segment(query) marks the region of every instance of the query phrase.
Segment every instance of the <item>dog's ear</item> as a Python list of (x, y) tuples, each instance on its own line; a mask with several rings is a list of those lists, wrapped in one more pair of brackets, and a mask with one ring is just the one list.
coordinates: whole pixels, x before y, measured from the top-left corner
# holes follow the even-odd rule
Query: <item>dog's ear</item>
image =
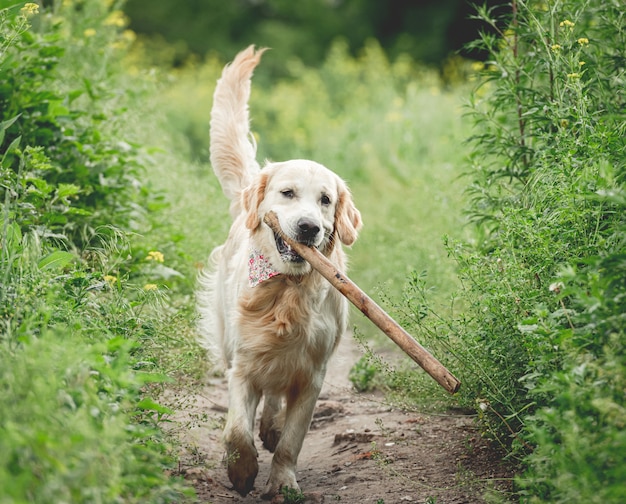
[(355, 241), (362, 226), (361, 214), (354, 204), (348, 188), (342, 187), (339, 193), (339, 199), (336, 207), (335, 216), (335, 229), (339, 238), (344, 245), (352, 245)]
[(262, 173), (255, 182), (246, 188), (242, 193), (243, 208), (246, 213), (245, 225), (249, 230), (254, 231), (261, 225), (261, 220), (262, 216), (259, 215), (259, 207), (265, 196), (265, 192), (268, 176)]

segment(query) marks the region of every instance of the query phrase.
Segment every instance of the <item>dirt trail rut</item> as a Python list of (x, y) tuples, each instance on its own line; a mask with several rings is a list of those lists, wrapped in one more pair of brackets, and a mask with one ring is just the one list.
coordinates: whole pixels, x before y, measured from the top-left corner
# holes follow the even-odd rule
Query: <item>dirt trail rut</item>
[[(332, 359), (311, 427), (299, 458), (297, 477), (307, 502), (331, 502), (390, 504), (407, 502), (447, 504), (481, 503), (485, 502), (485, 493), (493, 490), (506, 491), (512, 476), (511, 469), (501, 462), (499, 454), (479, 435), (472, 416), (455, 413), (432, 415), (405, 412), (386, 405), (381, 395), (356, 393), (348, 380), (348, 372), (360, 355), (351, 337), (346, 336)], [(224, 379), (213, 379), (199, 392), (177, 400), (179, 406), (171, 422), (180, 440), (181, 460), (180, 473), (193, 484), (201, 503), (262, 503), (261, 493), (269, 472), (271, 456), (257, 439), (260, 467), (254, 490), (246, 498), (233, 491), (222, 463), (223, 452), (220, 437), (227, 404), (227, 387)], [(283, 502), (279, 496), (273, 502)]]

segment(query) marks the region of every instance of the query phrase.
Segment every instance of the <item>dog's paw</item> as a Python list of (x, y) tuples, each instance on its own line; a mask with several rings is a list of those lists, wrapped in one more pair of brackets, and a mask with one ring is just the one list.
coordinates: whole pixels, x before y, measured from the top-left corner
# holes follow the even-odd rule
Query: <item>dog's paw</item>
[(262, 495), (262, 499), (271, 499), (280, 493), (282, 488), (288, 488), (295, 493), (299, 493), (300, 489), (293, 471), (283, 471), (279, 474), (274, 474), (274, 471), (272, 471)]
[(263, 442), (263, 446), (270, 452), (274, 452), (278, 443), (280, 439), (281, 434), (281, 430), (274, 426), (270, 428), (264, 429), (261, 425), (260, 437)]
[(253, 489), (255, 479), (257, 475), (259, 467), (257, 459), (257, 451), (254, 446), (247, 445), (236, 448), (227, 447), (227, 462), (228, 476), (236, 491), (244, 497)]

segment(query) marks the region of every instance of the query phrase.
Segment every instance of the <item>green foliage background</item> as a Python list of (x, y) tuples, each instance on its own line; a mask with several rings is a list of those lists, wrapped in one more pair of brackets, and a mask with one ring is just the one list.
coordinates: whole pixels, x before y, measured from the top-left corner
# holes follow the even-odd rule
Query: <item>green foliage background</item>
[(265, 65), (282, 75), (283, 69), (279, 62), (295, 55), (307, 64), (316, 66), (324, 61), (330, 47), (339, 38), (347, 44), (352, 55), (358, 52), (368, 39), (377, 40), (393, 58), (406, 52), (417, 60), (431, 64), (438, 64), (454, 51), (461, 49), (463, 44), (476, 35), (477, 26), (468, 16), (473, 13), (471, 6), (461, 0), (390, 0), (383, 2), (372, 0), (301, 0), (294, 2), (279, 0), (232, 1), (208, 0), (179, 3), (165, 1), (129, 0), (123, 8), (131, 19), (130, 28), (145, 36), (146, 41), (156, 49), (167, 47), (172, 61), (178, 65), (191, 55), (216, 54), (227, 60), (241, 48), (253, 43), (259, 45), (273, 48), (277, 55), (276, 62), (268, 61)]
[[(293, 28), (263, 20), (250, 35), (276, 34), (255, 77), (251, 106), (260, 159), (315, 158), (347, 179), (367, 224), (351, 253), (351, 276), (463, 380), (461, 393), (450, 399), (355, 313), (356, 334), (369, 349), (350, 375), (359, 390), (380, 386), (394, 402), (422, 410), (458, 405), (475, 411), (483, 429), (520, 467), (512, 499), (524, 502), (622, 502), (626, 493), (624, 314), (626, 285), (625, 224), (625, 25), (620, 1), (578, 0), (567, 2), (512, 2), (505, 10), (477, 9), (486, 32), (469, 49), (487, 56), (484, 64), (452, 58), (435, 70), (415, 61), (417, 40), (379, 41), (355, 30), (354, 39), (326, 36), (314, 55), (299, 44)], [(119, 1), (64, 1), (45, 7), (6, 1), (0, 8), (0, 502), (178, 502), (194, 499), (186, 485), (172, 476), (178, 447), (165, 422), (176, 408), (162, 391), (201, 384), (207, 364), (194, 339), (193, 292), (196, 272), (212, 247), (223, 241), (229, 227), (226, 202), (208, 164), (208, 125), (212, 90), (224, 63), (240, 48), (237, 36), (202, 60), (164, 41), (136, 39)], [(248, 15), (226, 1), (212, 11), (219, 21)], [(264, 2), (263, 9), (294, 10), (289, 3)], [(304, 9), (301, 22), (329, 15)], [(217, 30), (207, 38), (214, 46), (226, 36)], [(345, 2), (343, 14), (368, 3)], [(144, 4), (133, 0), (125, 11), (130, 14)]]

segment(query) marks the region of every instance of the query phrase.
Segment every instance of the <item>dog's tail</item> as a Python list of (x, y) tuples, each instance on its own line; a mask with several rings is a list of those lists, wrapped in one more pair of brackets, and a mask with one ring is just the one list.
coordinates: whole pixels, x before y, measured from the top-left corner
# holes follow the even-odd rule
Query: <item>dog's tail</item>
[(254, 69), (258, 64), (265, 49), (256, 50), (252, 44), (236, 56), (232, 63), (225, 67), (215, 89), (210, 126), (210, 158), (213, 169), (220, 182), (223, 192), (231, 201), (230, 211), (233, 218), (240, 212), (240, 192), (249, 185), (260, 169), (256, 156), (256, 144), (250, 132), (248, 106), (251, 86), (250, 82)]

